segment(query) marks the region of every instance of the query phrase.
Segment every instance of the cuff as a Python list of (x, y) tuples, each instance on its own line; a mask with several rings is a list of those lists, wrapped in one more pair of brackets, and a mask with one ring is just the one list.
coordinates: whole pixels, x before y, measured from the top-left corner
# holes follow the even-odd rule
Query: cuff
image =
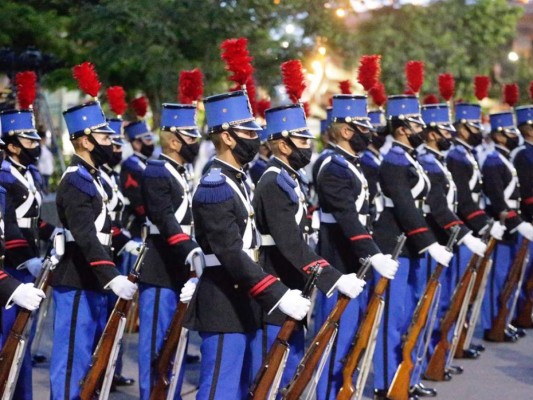
[(283, 295), (283, 296), (281, 296), (274, 306), (268, 311), (267, 315), (270, 315), (278, 306), (281, 301), (282, 297), (289, 291), (288, 289)]

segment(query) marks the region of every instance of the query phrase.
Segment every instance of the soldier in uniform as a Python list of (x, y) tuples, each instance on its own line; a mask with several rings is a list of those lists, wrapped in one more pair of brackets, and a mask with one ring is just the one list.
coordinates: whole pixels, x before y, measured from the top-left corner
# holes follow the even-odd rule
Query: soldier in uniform
[(335, 146), (334, 141), (329, 132), (330, 130), (331, 122), (332, 108), (328, 107), (326, 111), (327, 115), (326, 119), (321, 121), (321, 138), (323, 145), (323, 149), (314, 162), (312, 169), (312, 181), (316, 191), (317, 180), (318, 172), (323, 161), (327, 157), (331, 154)]
[[(288, 287), (301, 290), (305, 284), (305, 276), (313, 266), (319, 264), (322, 270), (317, 283), (318, 289), (330, 296), (335, 289), (354, 299), (363, 289), (364, 281), (358, 279), (355, 274), (343, 275), (324, 259), (311, 250), (306, 241), (310, 233), (310, 229), (307, 223), (307, 200), (298, 171), (309, 163), (311, 155), (309, 140), (314, 139), (306, 125), (304, 110), (299, 103), (270, 109), (266, 111), (266, 119), (267, 123), (265, 137), (273, 153), (273, 157), (256, 187), (253, 201), (258, 230), (261, 234), (260, 263), (265, 271), (281, 279)], [(305, 341), (303, 327), (291, 336), (290, 344), (291, 348), (280, 386), (285, 387), (296, 371), (296, 367), (303, 356)], [(265, 317), (266, 343), (263, 347), (266, 351), (271, 347), (285, 318), (279, 310), (275, 310), (272, 314)]]
[(204, 102), (209, 133), (216, 149), (216, 156), (207, 174), (202, 179), (193, 197), (193, 214), (196, 231), (196, 238), (205, 255), (205, 267), (188, 310), (187, 328), (199, 331), (202, 341), (200, 386), (197, 399), (238, 399), (244, 397), (261, 362), (261, 308), (270, 313), (276, 308), (298, 320), (304, 319), (310, 307), (310, 301), (301, 297), (299, 290), (289, 290), (276, 277), (263, 271), (259, 265), (257, 256), (259, 241), (249, 192), (242, 167), (253, 159), (256, 154), (260, 143), (257, 132), (261, 130), (254, 120), (246, 92), (236, 91), (206, 98)]
[[(507, 276), (516, 251), (518, 233), (529, 240), (533, 240), (533, 227), (530, 222), (526, 222), (519, 216), (519, 200), (520, 196), (519, 185), (516, 170), (510, 160), (510, 153), (518, 147), (520, 134), (515, 125), (512, 112), (502, 112), (490, 115), (491, 130), (490, 138), (494, 143), (495, 149), (487, 154), (481, 165), (483, 180), (483, 190), (486, 200), (486, 212), (496, 220), (503, 220), (507, 229), (503, 239), (497, 245), (493, 254), (494, 265), (489, 276), (488, 286), (482, 306), (482, 324), (485, 331), (485, 339), (489, 340), (486, 334), (492, 325), (493, 318), (497, 315), (499, 308), (499, 295)], [(518, 337), (516, 330), (509, 326), (505, 333), (505, 340), (511, 342), (517, 341)]]
[(138, 288), (118, 271), (114, 263), (111, 249), (112, 225), (106, 205), (108, 199), (102, 184), (98, 168), (111, 161), (113, 149), (110, 134), (114, 133), (109, 127), (98, 102), (93, 101), (71, 108), (63, 113), (75, 152), (70, 165), (65, 172), (58, 187), (56, 201), (59, 218), (65, 229), (66, 246), (64, 255), (54, 271), (51, 282), (54, 289), (55, 312), (52, 356), (50, 370), (51, 399), (74, 399), (79, 397), (79, 385), (89, 368), (94, 347), (105, 326), (107, 311), (107, 297), (104, 289), (111, 289), (118, 297), (130, 300)]
[[(320, 205), (320, 227), (318, 248), (321, 255), (343, 274), (355, 274), (360, 268), (360, 259), (370, 257), (371, 264), (380, 274), (393, 279), (399, 264), (381, 252), (367, 229), (369, 211), (368, 194), (368, 185), (360, 166), (359, 156), (367, 147), (371, 139), (373, 127), (368, 120), (366, 96), (343, 94), (333, 96), (332, 124), (330, 128), (330, 136), (334, 139), (336, 146), (330, 155), (324, 159), (318, 173), (317, 191)], [(341, 319), (339, 329), (329, 358), (317, 389), (319, 399), (335, 398), (342, 384), (342, 359), (347, 353), (353, 340), (360, 318), (366, 307), (366, 296), (361, 296), (351, 301)], [(337, 298), (336, 294), (328, 298), (320, 294), (321, 310), (317, 312), (316, 325), (319, 328), (335, 305)]]
[[(143, 202), (146, 206), (147, 220), (149, 228), (148, 249), (145, 259), (145, 266), (140, 279), (139, 315), (140, 319), (139, 342), (139, 360), (140, 394), (141, 399), (149, 399), (154, 376), (152, 366), (162, 346), (165, 335), (180, 300), (180, 292), (189, 278), (191, 260), (195, 253), (201, 252), (197, 243), (191, 239), (193, 223), (191, 208), (192, 204), (190, 180), (184, 164), (193, 162), (198, 153), (200, 136), (195, 121), (195, 105), (189, 104), (166, 104), (162, 107), (160, 141), (163, 151), (158, 160), (149, 160), (142, 179)], [(176, 398), (181, 398), (180, 393), (182, 375), (176, 391)]]
[[(375, 237), (380, 249), (386, 253), (392, 250), (397, 236), (403, 233), (407, 236), (407, 244), (399, 259), (400, 267), (394, 280), (390, 282), (386, 291), (384, 315), (376, 346), (376, 355), (374, 359), (375, 383), (375, 399), (384, 399), (401, 359), (401, 337), (407, 331), (415, 305), (413, 304), (415, 287), (411, 286), (416, 282), (416, 274), (420, 269), (420, 259), (427, 250), (431, 257), (441, 264), (448, 265), (453, 255), (437, 242), (423, 215), (422, 207), (430, 188), (429, 179), (416, 159), (415, 149), (424, 142), (420, 135), (424, 125), (420, 115), (420, 107), (417, 97), (413, 95), (397, 95), (388, 97), (387, 115), (389, 132), (392, 137), (392, 147), (384, 157), (380, 167), (379, 180), (384, 198), (384, 209), (375, 225)], [(427, 388), (426, 396), (437, 394), (428, 388), (419, 387), (418, 393)]]

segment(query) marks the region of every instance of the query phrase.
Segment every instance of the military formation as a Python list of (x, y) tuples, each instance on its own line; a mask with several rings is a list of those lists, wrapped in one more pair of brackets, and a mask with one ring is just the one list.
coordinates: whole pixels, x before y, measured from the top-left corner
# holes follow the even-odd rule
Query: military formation
[[(0, 394), (1, 399), (32, 399), (31, 342), (35, 334), (34, 317), (45, 296), (54, 297), (53, 344), (50, 362), (51, 399), (105, 398), (120, 385), (134, 385), (135, 379), (122, 376), (122, 336), (127, 326), (138, 327), (139, 399), (179, 399), (186, 368), (188, 331), (198, 332), (202, 343), (197, 399), (361, 399), (365, 388), (372, 387), (375, 399), (403, 400), (438, 396), (426, 381), (445, 381), (464, 371), (453, 359), (479, 357), (485, 346), (471, 342), (479, 320), (485, 341), (516, 342), (532, 324), (533, 273), (527, 257), (533, 236), (533, 104), (514, 108), (516, 86), (506, 87), (506, 110), (489, 114), (490, 130), (484, 130), (481, 101), (488, 96), (489, 78), (476, 76), (474, 93), (479, 102), (453, 102), (453, 75), (439, 75), (440, 102), (428, 96), (421, 106), (419, 95), (423, 81), (423, 62), (411, 61), (406, 65), (407, 94), (386, 96), (380, 79), (379, 55), (361, 57), (358, 80), (364, 91), (353, 94), (351, 81), (340, 82), (340, 94), (333, 95), (319, 134), (325, 148), (317, 155), (301, 98), (306, 86), (301, 62), (293, 59), (280, 65), (288, 103), (275, 107), (251, 97), (253, 82), (246, 38), (226, 40), (221, 53), (235, 86), (231, 92), (203, 97), (202, 73), (198, 70), (180, 72), (179, 103), (162, 103), (158, 142), (146, 119), (148, 104), (143, 96), (132, 101), (137, 120), (122, 121), (127, 105), (123, 87), (109, 86), (106, 95), (111, 115), (107, 119), (97, 98), (102, 86), (91, 62), (73, 67), (73, 76), (90, 100), (63, 112), (74, 154), (58, 185), (56, 203), (60, 226), (54, 226), (41, 219), (42, 185), (37, 167), (39, 144), (32, 107), (35, 96), (35, 73), (27, 72), (17, 74), (17, 108), (0, 113), (2, 160), (0, 172), (1, 251), (0, 288), (1, 315)], [(215, 152), (196, 185), (193, 173), (202, 137), (211, 141)], [(200, 103), (205, 111), (205, 130), (198, 126), (196, 114)], [(122, 153), (126, 140), (134, 153), (125, 159)], [(44, 263), (39, 244), (47, 243)], [(157, 142), (162, 150), (154, 157)]]

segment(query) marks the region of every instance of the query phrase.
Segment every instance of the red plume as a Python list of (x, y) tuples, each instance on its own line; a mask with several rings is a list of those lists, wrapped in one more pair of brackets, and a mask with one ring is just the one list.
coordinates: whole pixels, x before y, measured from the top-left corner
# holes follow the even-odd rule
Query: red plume
[(405, 67), (405, 72), (407, 83), (408, 88), (412, 90), (415, 94), (419, 93), (422, 86), (424, 82), (424, 63), (421, 61), (408, 61)]
[(255, 80), (254, 80), (252, 76), (250, 76), (248, 82), (247, 80), (246, 87), (247, 93), (251, 108), (252, 108), (252, 115), (256, 115), (257, 111), (256, 92)]
[(333, 104), (332, 101), (333, 100), (331, 96), (328, 100), (328, 103), (329, 107), (332, 107)]
[(531, 100), (533, 100), (533, 81), (531, 81), (529, 85), (529, 95)]
[(267, 99), (260, 99), (262, 100), (257, 101), (256, 105), (257, 115), (262, 118), (265, 119), (265, 111), (271, 107), (271, 102)]
[(20, 109), (26, 110), (31, 108), (36, 97), (36, 87), (37, 77), (34, 71), (26, 71), (24, 72), (20, 72), (16, 74), (17, 99)]
[(122, 116), (127, 108), (126, 94), (122, 86), (111, 86), (106, 91), (109, 104), (112, 111), (118, 116)]
[(93, 64), (89, 62), (84, 62), (84, 63), (77, 65), (73, 68), (73, 77), (77, 80), (79, 88), (87, 94), (93, 97), (97, 97), (101, 84), (98, 79), (98, 76), (96, 72)]
[(376, 85), (369, 90), (369, 94), (372, 98), (374, 102), (378, 107), (382, 107), (386, 102), (387, 98), (384, 85), (382, 82), (377, 82)]
[(301, 62), (298, 60), (291, 60), (281, 64), (281, 69), (283, 80), (286, 90), (287, 95), (288, 95), (292, 102), (296, 104), (300, 99), (302, 94), (306, 87), (305, 79)]
[(132, 100), (131, 104), (136, 113), (137, 117), (141, 119), (144, 118), (147, 112), (148, 106), (148, 101), (146, 97), (142, 96)]
[(360, 58), (359, 65), (358, 78), (358, 82), (364, 87), (365, 91), (369, 91), (379, 80), (381, 72), (381, 67), (380, 63), (381, 57), (380, 55), (364, 55)]
[(438, 104), (439, 102), (439, 101), (438, 97), (434, 94), (429, 94), (424, 98), (423, 103), (425, 105), (434, 104)]
[(351, 87), (351, 83), (349, 80), (339, 81), (339, 87), (341, 91), (342, 94), (352, 94)]
[(407, 95), (416, 95), (417, 93), (412, 90), (412, 89), (408, 87), (404, 90), (404, 94)]
[(504, 102), (508, 104), (508, 105), (512, 107), (518, 102), (519, 98), (519, 89), (518, 84), (514, 83), (512, 84), (508, 84), (504, 85)]
[(191, 104), (194, 102), (199, 100), (203, 93), (203, 75), (200, 69), (196, 68), (189, 71), (180, 71), (178, 92), (180, 93), (178, 97), (181, 104)]
[(488, 94), (491, 82), (489, 76), (483, 76), (479, 75), (481, 76), (475, 76), (474, 81), (474, 90), (476, 98), (480, 101), (489, 96), (488, 95)]
[(443, 73), (438, 76), (438, 83), (440, 95), (443, 97), (445, 101), (449, 101), (453, 98), (455, 89), (455, 84), (454, 75), (447, 73)]
[(304, 110), (305, 116), (308, 117), (309, 117), (310, 113), (310, 106), (308, 102), (304, 102), (302, 105)]
[(231, 72), (232, 74), (229, 79), (237, 84), (235, 89), (238, 90), (242, 86), (246, 84), (254, 71), (251, 62), (253, 58), (249, 54), (247, 47), (247, 38), (238, 38), (236, 39), (228, 39), (222, 42), (221, 47), (222, 52), (221, 57), (226, 64), (226, 70)]

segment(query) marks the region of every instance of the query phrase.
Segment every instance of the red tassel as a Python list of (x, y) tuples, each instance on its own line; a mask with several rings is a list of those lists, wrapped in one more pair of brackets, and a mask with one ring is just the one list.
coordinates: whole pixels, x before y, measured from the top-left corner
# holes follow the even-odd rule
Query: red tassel
[(281, 69), (283, 80), (286, 90), (287, 94), (293, 103), (298, 103), (300, 99), (302, 94), (306, 87), (305, 79), (301, 62), (298, 60), (291, 60), (281, 64)]
[(341, 91), (342, 94), (352, 94), (351, 87), (351, 83), (349, 80), (339, 81), (339, 87)]
[(118, 116), (122, 116), (127, 108), (126, 95), (125, 91), (124, 91), (123, 87), (119, 86), (112, 86), (107, 89), (107, 95), (108, 101), (110, 105), (111, 110)]
[(138, 118), (140, 119), (144, 118), (147, 112), (148, 108), (148, 101), (146, 97), (142, 96), (132, 100), (131, 104)]
[(531, 100), (533, 101), (533, 81), (531, 81), (529, 85), (529, 95)]
[(512, 107), (518, 102), (519, 98), (519, 89), (518, 84), (514, 83), (512, 84), (508, 84), (504, 85), (504, 102), (508, 104), (511, 108)]
[(271, 102), (267, 99), (260, 99), (262, 100), (257, 101), (256, 105), (257, 115), (262, 118), (265, 119), (265, 111), (271, 107)]
[(454, 76), (448, 73), (444, 73), (439, 75), (438, 79), (438, 83), (440, 95), (444, 98), (445, 101), (449, 101), (454, 97), (455, 83)]
[(189, 71), (181, 71), (179, 79), (178, 96), (179, 102), (182, 104), (191, 104), (196, 101), (200, 99), (203, 93), (204, 86), (203, 85), (203, 75), (200, 69), (196, 68)]
[(364, 55), (360, 58), (359, 65), (358, 78), (358, 82), (364, 87), (365, 91), (369, 91), (379, 80), (381, 72), (381, 68), (380, 64), (381, 56), (379, 55)]
[(308, 117), (309, 117), (310, 113), (310, 106), (308, 102), (304, 102), (302, 105), (304, 110), (305, 116)]
[(99, 82), (98, 77), (93, 64), (89, 62), (85, 62), (78, 65), (73, 68), (73, 77), (77, 80), (79, 88), (84, 92), (89, 95), (96, 98), (101, 87), (101, 83)]
[(386, 102), (387, 98), (384, 85), (382, 82), (377, 82), (376, 85), (369, 90), (369, 94), (372, 98), (374, 102), (378, 107), (382, 107)]
[(24, 72), (20, 72), (16, 74), (17, 99), (20, 109), (25, 110), (30, 109), (35, 101), (36, 95), (36, 87), (37, 77), (34, 71), (26, 71)]
[(413, 94), (418, 94), (424, 82), (424, 63), (421, 61), (408, 61), (405, 67), (405, 72), (407, 83), (408, 89), (415, 93)]
[(474, 81), (474, 90), (476, 98), (480, 101), (487, 97), (488, 97), (488, 95), (489, 89), (491, 84), (489, 76), (483, 76), (479, 75), (481, 76), (475, 76)]
[(439, 103), (439, 101), (438, 97), (434, 94), (429, 94), (424, 98), (423, 103), (424, 105), (437, 104)]
[(237, 84), (237, 86), (242, 86), (246, 84), (254, 71), (251, 62), (253, 58), (249, 54), (247, 47), (247, 38), (238, 38), (236, 39), (228, 39), (222, 42), (221, 47), (222, 52), (221, 57), (226, 64), (226, 70), (231, 72), (233, 74), (228, 78)]

